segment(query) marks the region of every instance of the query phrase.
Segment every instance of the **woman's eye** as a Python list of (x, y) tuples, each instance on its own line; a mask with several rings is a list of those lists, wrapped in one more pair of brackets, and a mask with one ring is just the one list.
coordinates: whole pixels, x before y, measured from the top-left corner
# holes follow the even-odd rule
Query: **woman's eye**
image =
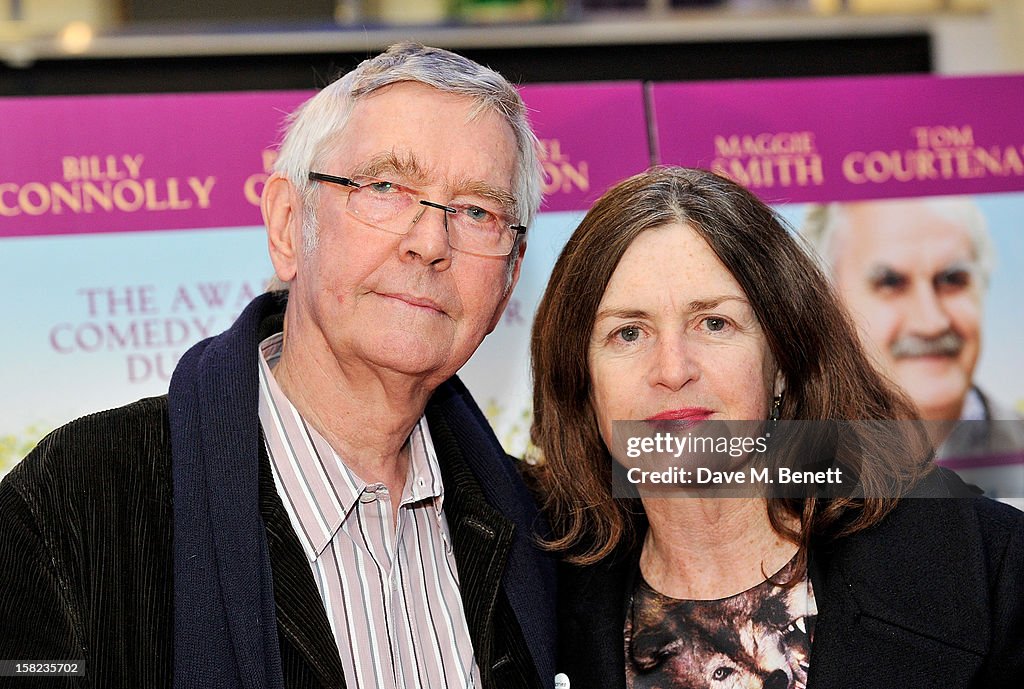
[(724, 330), (727, 324), (726, 320), (724, 318), (716, 317), (709, 317), (704, 319), (705, 325), (710, 332), (718, 332)]
[(641, 333), (640, 329), (634, 326), (628, 326), (618, 330), (618, 335), (620, 339), (626, 342), (633, 342), (639, 339)]

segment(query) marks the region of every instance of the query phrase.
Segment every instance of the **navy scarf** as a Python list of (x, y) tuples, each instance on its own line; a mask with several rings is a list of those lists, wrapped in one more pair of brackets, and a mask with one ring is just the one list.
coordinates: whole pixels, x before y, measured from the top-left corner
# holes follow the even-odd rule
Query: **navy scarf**
[(181, 359), (170, 381), (169, 404), (173, 465), (174, 641), (174, 689), (236, 688), (241, 689), (283, 689), (283, 683), (269, 550), (259, 505), (258, 333), (262, 319), (283, 312), (284, 300), (280, 295), (266, 294), (254, 299), (228, 331), (194, 345)]

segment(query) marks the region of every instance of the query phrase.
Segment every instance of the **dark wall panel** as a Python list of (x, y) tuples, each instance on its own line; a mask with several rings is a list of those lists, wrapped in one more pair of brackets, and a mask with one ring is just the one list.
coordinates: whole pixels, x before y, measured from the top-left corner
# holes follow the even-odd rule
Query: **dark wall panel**
[[(518, 83), (630, 80), (678, 81), (753, 78), (929, 73), (933, 67), (930, 38), (922, 33), (895, 36), (830, 39), (556, 47), (531, 47), (460, 50), (463, 54), (491, 66)], [(356, 65), (367, 54), (339, 53), (335, 54), (310, 54), (126, 59), (79, 59), (41, 60), (24, 69), (0, 65), (0, 95), (39, 95), (182, 92), (317, 88)]]

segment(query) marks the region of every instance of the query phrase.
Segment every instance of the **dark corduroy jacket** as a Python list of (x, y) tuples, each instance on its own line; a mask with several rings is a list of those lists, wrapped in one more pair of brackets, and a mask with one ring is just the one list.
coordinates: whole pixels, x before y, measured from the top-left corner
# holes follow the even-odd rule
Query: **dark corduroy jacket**
[[(876, 527), (836, 540), (812, 545), (810, 571), (818, 612), (810, 658), (808, 689), (964, 688), (1019, 689), (1024, 685), (1024, 513), (982, 497), (962, 498), (907, 498)], [(562, 566), (559, 584), (559, 648), (557, 671), (567, 675), (572, 689), (625, 689), (624, 623), (640, 552), (634, 547), (589, 567)], [(940, 480), (956, 485), (957, 479), (944, 473), (930, 476), (928, 491)]]
[[(0, 660), (85, 660), (87, 675), (73, 680), (0, 678), (0, 686), (172, 687), (174, 670), (174, 533), (171, 442), (167, 397), (158, 397), (79, 419), (52, 433), (0, 483)], [(445, 512), (449, 523), (469, 630), (485, 687), (515, 689), (550, 685), (553, 672), (554, 575), (550, 561), (532, 547), (525, 525), (536, 513), (515, 473), (462, 384), (455, 378), (436, 390), (425, 411), (445, 483)], [(286, 687), (344, 687), (342, 668), (333, 637), (307, 561), (275, 489), (263, 443), (259, 443), (259, 507), (269, 551), (283, 680)]]

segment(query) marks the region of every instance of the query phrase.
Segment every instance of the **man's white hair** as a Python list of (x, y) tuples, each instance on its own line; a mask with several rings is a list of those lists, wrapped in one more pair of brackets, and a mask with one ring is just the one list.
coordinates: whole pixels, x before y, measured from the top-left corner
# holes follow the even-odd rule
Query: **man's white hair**
[[(406, 42), (394, 45), (382, 54), (362, 62), (357, 67), (323, 89), (289, 116), (284, 137), (273, 171), (289, 179), (303, 199), (303, 248), (310, 253), (317, 245), (317, 220), (315, 212), (315, 196), (319, 185), (308, 181), (308, 172), (321, 168), (337, 152), (336, 145), (357, 100), (385, 87), (400, 82), (417, 82), (445, 92), (470, 98), (477, 103), (477, 112), (490, 110), (500, 115), (513, 131), (518, 153), (518, 163), (513, 183), (516, 205), (513, 210), (518, 222), (526, 227), (531, 224), (540, 206), (542, 177), (537, 139), (528, 122), (526, 107), (515, 87), (498, 73), (469, 59), (446, 50)], [(509, 259), (509, 281), (521, 240), (517, 240)]]
[[(963, 226), (968, 230), (975, 266), (983, 289), (987, 287), (991, 273), (995, 265), (995, 252), (984, 216), (973, 199), (966, 196), (942, 196), (938, 197), (923, 197), (910, 199), (933, 213)], [(841, 203), (811, 204), (807, 209), (804, 220), (799, 229), (800, 235), (814, 251), (815, 257), (828, 276), (833, 276), (840, 242), (836, 239), (841, 230), (850, 229), (846, 212), (849, 204)], [(888, 200), (874, 200), (860, 203), (883, 204), (893, 202)], [(903, 203), (909, 199), (900, 199)]]

